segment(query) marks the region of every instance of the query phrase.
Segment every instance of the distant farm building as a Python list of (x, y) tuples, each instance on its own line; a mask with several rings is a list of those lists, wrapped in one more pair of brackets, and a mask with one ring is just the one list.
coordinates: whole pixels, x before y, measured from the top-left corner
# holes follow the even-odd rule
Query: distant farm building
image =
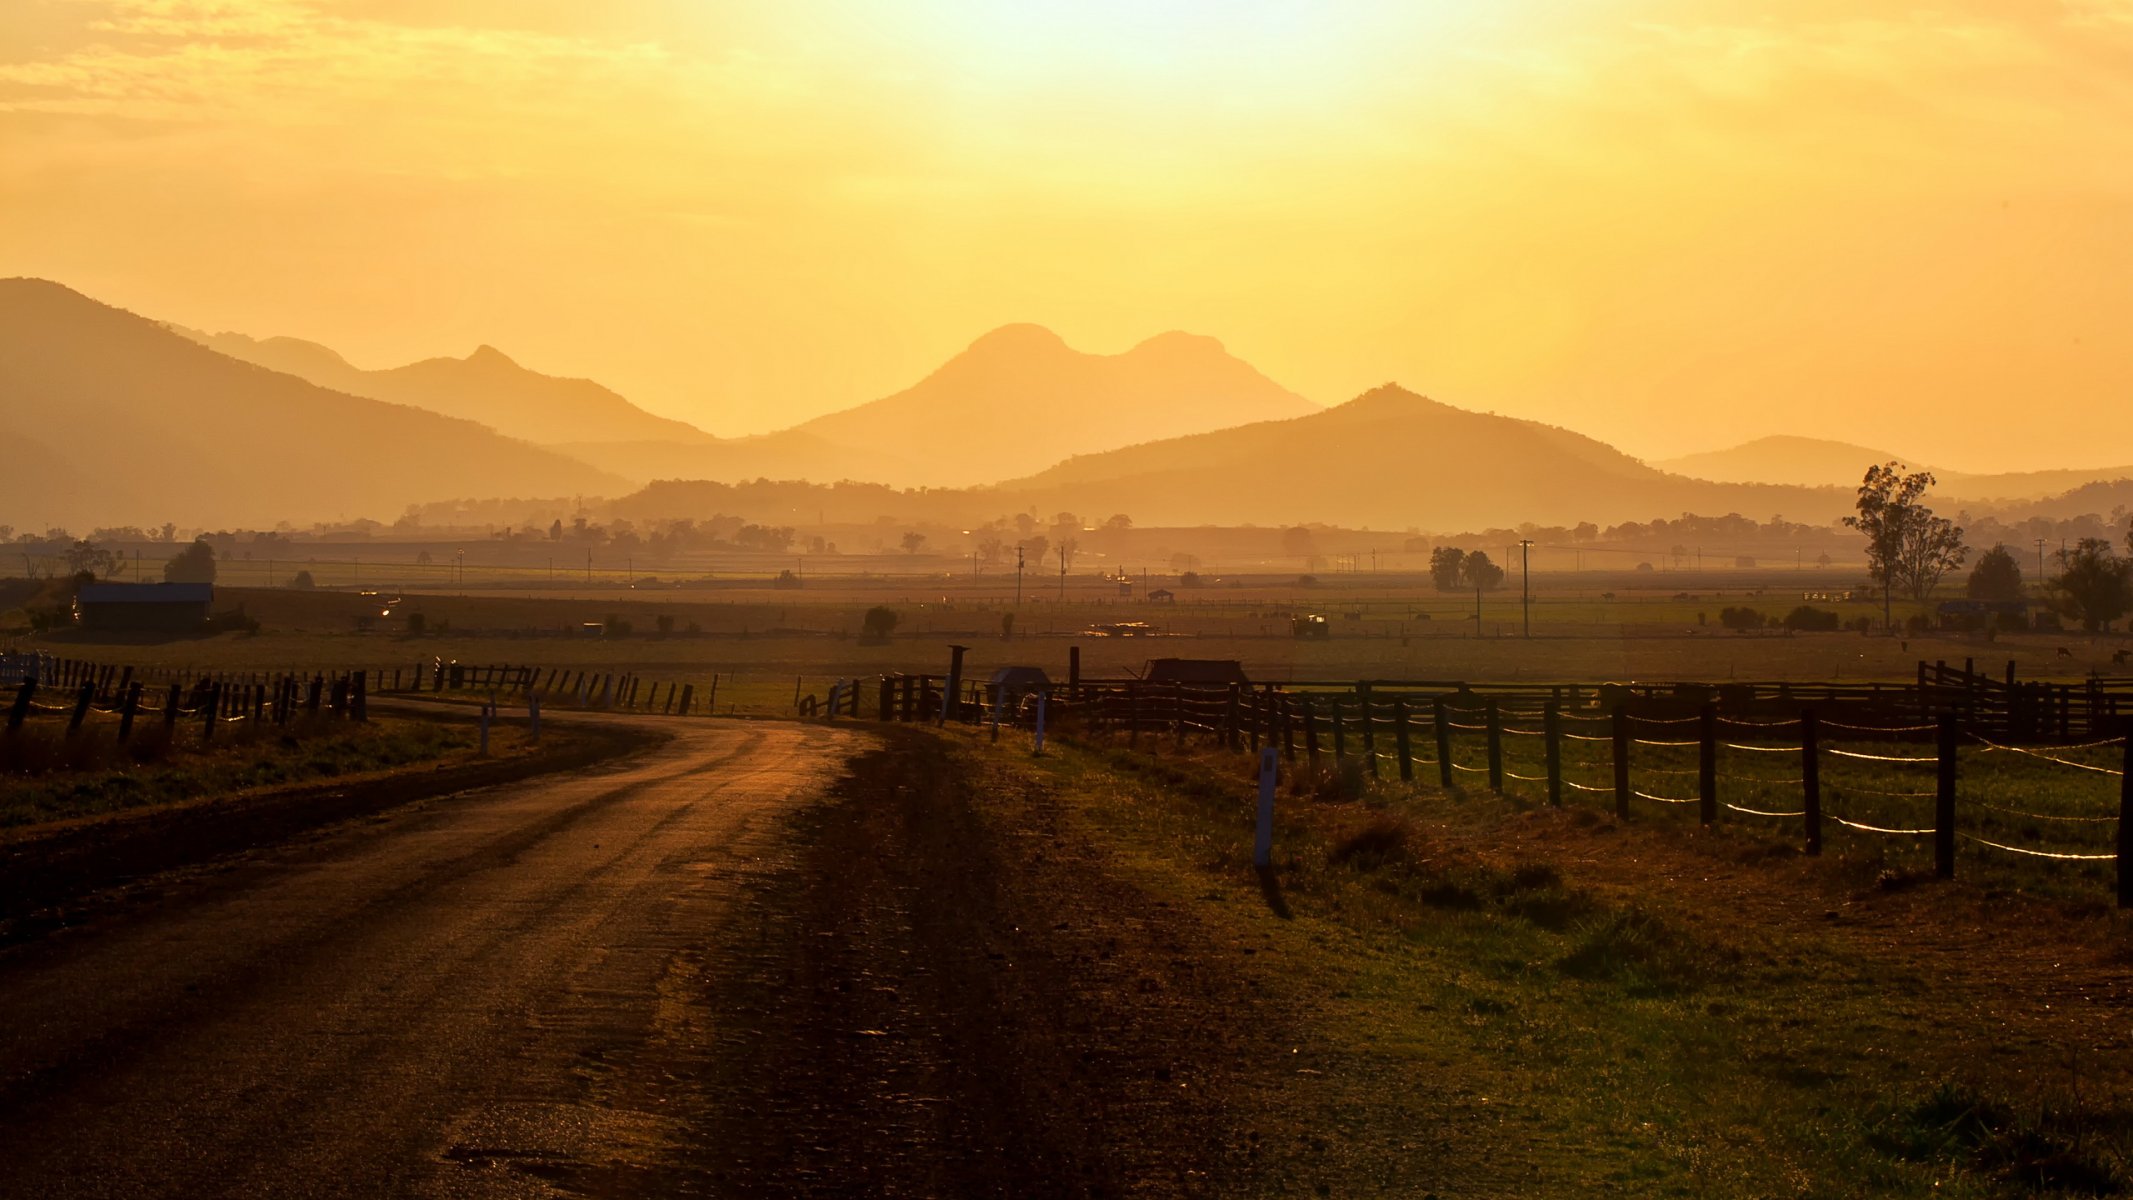
[(183, 633), (200, 631), (208, 622), (213, 599), (213, 585), (202, 583), (171, 583), (149, 584), (94, 583), (81, 586), (74, 603), (74, 619), (81, 629), (98, 632), (142, 632)]
[(1249, 686), (1250, 682), (1238, 660), (1215, 660), (1171, 658), (1149, 660), (1142, 680), (1147, 683), (1192, 686), (1227, 686), (1231, 684)]
[(1146, 599), (1152, 603), (1170, 603), (1175, 601), (1175, 592), (1166, 588), (1157, 588), (1147, 593)]
[(1295, 637), (1305, 639), (1322, 639), (1331, 637), (1331, 625), (1325, 614), (1305, 614), (1292, 617), (1292, 631)]

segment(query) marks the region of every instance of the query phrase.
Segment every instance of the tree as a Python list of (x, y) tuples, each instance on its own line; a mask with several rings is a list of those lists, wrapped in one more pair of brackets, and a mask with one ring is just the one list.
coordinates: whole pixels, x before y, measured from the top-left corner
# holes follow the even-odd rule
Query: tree
[(72, 544), (64, 556), (68, 572), (77, 576), (87, 574), (93, 578), (106, 577), (113, 573), (116, 561), (112, 552), (97, 546), (86, 540), (78, 540)]
[(1133, 522), (1129, 515), (1122, 513), (1114, 514), (1105, 521), (1104, 528), (1109, 531), (1119, 532), (1131, 529)]
[(893, 632), (899, 621), (899, 614), (885, 606), (875, 606), (866, 611), (862, 620), (862, 636), (864, 640), (875, 641), (886, 640)]
[(1483, 591), (1493, 591), (1502, 584), (1506, 574), (1504, 568), (1493, 563), (1483, 551), (1475, 551), (1466, 555), (1462, 567), (1463, 580), (1467, 587)]
[(1893, 631), (1892, 600), (1899, 587), (1921, 603), (1948, 571), (1960, 566), (1966, 556), (1960, 529), (1921, 503), (1922, 494), (1936, 482), (1931, 472), (1904, 473), (1903, 463), (1891, 462), (1869, 468), (1856, 495), (1856, 515), (1844, 518), (1844, 524), (1866, 535), (1869, 573), (1884, 594), (1884, 625)]
[(1433, 582), (1438, 591), (1449, 592), (1461, 590), (1465, 576), (1465, 551), (1453, 546), (1439, 546), (1432, 550), (1429, 569)]
[(552, 522), (548, 532), (548, 539), (551, 541), (560, 541), (563, 533), (563, 526), (559, 517)]
[(2023, 579), (2019, 563), (2013, 554), (2002, 544), (1997, 544), (1983, 554), (1972, 569), (1966, 583), (1966, 594), (1973, 599), (1991, 601), (2016, 601), (2022, 598)]
[(292, 579), (290, 587), (299, 590), (310, 590), (315, 589), (316, 585), (314, 577), (308, 568), (297, 572)]
[(1308, 557), (1316, 552), (1315, 539), (1310, 529), (1302, 525), (1284, 530), (1282, 537), (1282, 548), (1285, 555), (1295, 557)]
[(196, 539), (193, 543), (181, 550), (164, 564), (163, 573), (166, 582), (181, 583), (214, 583), (217, 573), (214, 547), (204, 539)]
[(2133, 609), (2133, 560), (2119, 559), (2106, 539), (2089, 537), (2080, 539), (2072, 549), (2059, 552), (2060, 573), (2049, 585), (2055, 608), (2064, 615), (2080, 620), (2085, 631), (2093, 632), (2104, 628)]
[(927, 539), (925, 535), (914, 530), (905, 532), (901, 539), (901, 545), (907, 554), (915, 554), (925, 543)]

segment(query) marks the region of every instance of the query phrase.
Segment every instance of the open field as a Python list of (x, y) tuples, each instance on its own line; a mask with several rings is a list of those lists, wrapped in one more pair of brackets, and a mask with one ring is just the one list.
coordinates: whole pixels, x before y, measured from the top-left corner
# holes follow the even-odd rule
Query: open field
[[(412, 668), (419, 662), (507, 663), (631, 673), (648, 681), (696, 683), (702, 695), (719, 675), (720, 711), (790, 712), (794, 691), (822, 694), (832, 680), (890, 672), (942, 672), (952, 641), (972, 646), (970, 668), (980, 676), (999, 665), (1030, 663), (1064, 678), (1069, 645), (1080, 647), (1086, 677), (1126, 677), (1159, 656), (1238, 659), (1255, 680), (1417, 679), (1578, 681), (1631, 680), (1905, 681), (1920, 660), (1975, 661), (1996, 675), (2010, 659), (2023, 679), (2077, 680), (2094, 671), (2125, 673), (2111, 661), (2125, 639), (2065, 633), (1936, 633), (1906, 638), (1842, 633), (1729, 632), (1717, 626), (1720, 608), (1746, 604), (1775, 619), (1804, 602), (1854, 618), (1879, 616), (1879, 605), (1802, 599), (1842, 592), (1841, 580), (1809, 573), (1808, 583), (1788, 588), (1790, 572), (1771, 572), (1724, 587), (1720, 575), (1671, 577), (1658, 588), (1631, 578), (1535, 575), (1531, 638), (1523, 637), (1516, 589), (1485, 597), (1479, 637), (1471, 619), (1472, 597), (1445, 597), (1413, 578), (1337, 574), (1306, 590), (1290, 578), (1180, 592), (1175, 603), (1151, 603), (1076, 581), (1064, 603), (1033, 588), (1018, 608), (993, 580), (931, 578), (825, 579), (793, 591), (738, 585), (707, 591), (583, 590), (357, 594), (344, 591), (222, 588), (219, 603), (260, 621), (259, 633), (175, 640), (66, 632), (22, 638), (20, 644), (133, 665), (247, 670)], [(894, 636), (871, 645), (857, 636), (864, 612), (877, 604), (898, 612)], [(1291, 635), (1290, 616), (1326, 613), (1333, 636), (1307, 642)], [(1145, 621), (1152, 637), (1088, 636), (1093, 626)], [(422, 615), (425, 633), (410, 637), (404, 621), (410, 612)]]
[(1270, 1156), (1263, 1191), (1290, 1194), (1330, 1177), (1338, 1194), (1816, 1196), (2115, 1194), (2126, 1185), (2133, 1138), (2126, 919), (2100, 906), (2039, 898), (1986, 875), (1934, 884), (1882, 840), (1836, 840), (1818, 861), (1741, 822), (1701, 831), (1652, 807), (1624, 825), (1587, 803), (1556, 810), (1519, 798), (1380, 783), (1354, 796), (1299, 775), (1277, 803), (1276, 870), (1262, 881), (1250, 869), (1250, 777), (1242, 756), (1064, 745), (1043, 761), (967, 738), (968, 752), (1044, 779), (1080, 829), (1130, 866), (1130, 877), (1248, 956), (1260, 1013), (1295, 1022), (1278, 1128), (1306, 1151)]

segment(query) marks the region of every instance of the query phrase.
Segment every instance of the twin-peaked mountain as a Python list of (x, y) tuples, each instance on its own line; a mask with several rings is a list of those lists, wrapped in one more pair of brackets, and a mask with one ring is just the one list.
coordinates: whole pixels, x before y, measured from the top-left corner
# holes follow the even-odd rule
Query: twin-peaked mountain
[(979, 485), (1035, 472), (1071, 456), (1259, 421), (1319, 412), (1318, 406), (1274, 382), (1209, 338), (1178, 332), (1163, 333), (1114, 356), (1076, 351), (1047, 328), (1020, 323), (993, 330), (915, 385), (888, 397), (805, 422), (791, 431), (850, 448), (882, 453), (905, 464), (895, 484)]

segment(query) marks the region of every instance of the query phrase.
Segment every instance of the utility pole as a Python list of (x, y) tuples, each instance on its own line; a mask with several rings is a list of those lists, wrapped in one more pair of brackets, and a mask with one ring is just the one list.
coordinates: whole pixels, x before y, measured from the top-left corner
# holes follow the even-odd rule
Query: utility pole
[(1530, 549), (1534, 543), (1531, 539), (1522, 539), (1519, 544), (1521, 555), (1522, 602), (1523, 616), (1523, 637), (1530, 639), (1530, 605), (1531, 601), (1530, 582)]
[(2044, 586), (2045, 579), (2044, 558), (2044, 548), (2046, 539), (2040, 537), (2034, 540), (2037, 553), (2038, 569), (2038, 585), (2041, 590)]
[(1025, 552), (1023, 546), (1017, 545), (1017, 554), (1016, 595), (1015, 603), (1017, 608), (1022, 604), (1022, 591), (1023, 575), (1025, 564)]

